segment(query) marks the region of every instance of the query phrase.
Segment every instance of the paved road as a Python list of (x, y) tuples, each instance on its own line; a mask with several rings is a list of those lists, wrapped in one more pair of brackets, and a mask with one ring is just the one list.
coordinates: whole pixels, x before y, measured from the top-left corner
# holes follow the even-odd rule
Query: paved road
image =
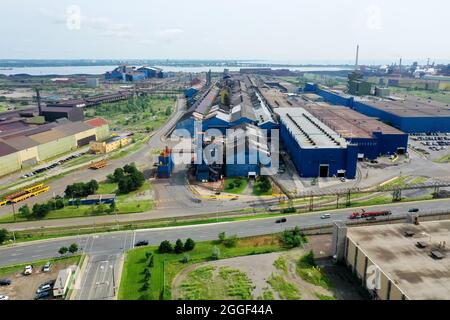
[(81, 286), (75, 298), (77, 300), (110, 300), (115, 298), (117, 289), (118, 275), (117, 271), (120, 267), (121, 258), (121, 254), (110, 255), (106, 254), (104, 255), (99, 255), (91, 256), (85, 271), (81, 276), (80, 282)]
[[(58, 249), (62, 246), (68, 246), (75, 241), (88, 255), (114, 255), (121, 254), (132, 248), (135, 242), (141, 240), (146, 240), (155, 245), (164, 240), (175, 241), (179, 238), (184, 239), (190, 237), (197, 241), (202, 241), (216, 239), (218, 234), (223, 231), (229, 234), (235, 234), (241, 237), (275, 233), (287, 228), (298, 226), (306, 227), (326, 225), (339, 220), (347, 220), (348, 215), (355, 209), (344, 209), (333, 211), (327, 211), (332, 215), (331, 219), (324, 220), (320, 219), (321, 212), (290, 216), (285, 224), (276, 224), (273, 218), (234, 222), (170, 228), (165, 228), (109, 233), (60, 239), (48, 240), (41, 242), (25, 243), (12, 247), (5, 247), (0, 249), (0, 266), (29, 262), (34, 260), (45, 259), (57, 256)], [(450, 200), (435, 201), (412, 204), (394, 204), (367, 208), (367, 210), (389, 210), (393, 211), (393, 217), (405, 215), (411, 206), (418, 208), (423, 212), (446, 210), (450, 209)]]

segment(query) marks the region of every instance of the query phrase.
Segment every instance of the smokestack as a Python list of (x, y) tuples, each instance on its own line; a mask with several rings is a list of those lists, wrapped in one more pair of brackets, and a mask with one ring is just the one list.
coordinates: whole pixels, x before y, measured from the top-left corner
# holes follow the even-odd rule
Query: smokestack
[(40, 90), (37, 88), (35, 89), (37, 98), (38, 110), (38, 115), (41, 116), (42, 114), (41, 99), (40, 94)]
[(356, 56), (356, 60), (355, 65), (357, 69), (359, 62), (359, 44), (357, 45)]
[(401, 77), (402, 69), (402, 58), (400, 58), (399, 65), (399, 71)]

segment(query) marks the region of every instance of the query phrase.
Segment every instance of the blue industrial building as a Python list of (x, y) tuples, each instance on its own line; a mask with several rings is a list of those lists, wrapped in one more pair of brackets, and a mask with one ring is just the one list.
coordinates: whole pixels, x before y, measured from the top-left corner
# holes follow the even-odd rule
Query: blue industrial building
[[(358, 148), (358, 158), (372, 160), (382, 155), (403, 154), (407, 152), (408, 144), (408, 134), (407, 134), (380, 121), (375, 118), (369, 117), (347, 107), (320, 102), (315, 102), (317, 99), (310, 94), (306, 94), (296, 98), (293, 102), (304, 108), (314, 116), (344, 138), (351, 144), (356, 144)], [(314, 101), (307, 101), (312, 98)]]
[[(96, 195), (90, 195), (86, 198), (80, 199), (80, 204), (83, 205), (90, 205), (109, 204), (114, 203), (116, 199), (116, 195), (114, 194), (100, 194)], [(78, 204), (76, 199), (69, 199), (68, 204), (73, 206)]]
[(406, 133), (422, 133), (445, 132), (450, 132), (450, 107), (448, 104), (417, 97), (407, 96), (400, 96), (386, 98), (382, 99), (377, 97), (365, 97), (359, 98), (320, 87), (316, 84), (307, 83), (304, 88), (304, 92), (312, 92), (321, 96), (328, 102), (348, 107), (370, 117), (375, 117), (384, 122)]
[(131, 82), (143, 80), (149, 78), (162, 78), (163, 76), (162, 69), (151, 67), (141, 67), (139, 68), (131, 66), (122, 65), (109, 72), (105, 72), (105, 80), (114, 81), (122, 81)]
[(160, 154), (158, 158), (157, 171), (157, 177), (160, 178), (168, 178), (171, 176), (174, 166), (171, 150), (167, 147), (166, 147)]
[(195, 173), (197, 181), (216, 181), (224, 177), (256, 177), (260, 175), (262, 168), (270, 169), (272, 164), (271, 161), (271, 151), (270, 151), (267, 138), (262, 130), (256, 126), (244, 122), (243, 124), (232, 127), (233, 133), (227, 135), (226, 139), (214, 139), (203, 143), (203, 153), (202, 164), (195, 164)]
[(298, 107), (294, 108), (279, 108), (274, 110), (280, 117), (280, 136), (298, 172), (301, 177), (345, 177), (349, 179), (355, 178), (356, 173), (358, 150), (357, 145), (349, 143), (343, 138), (303, 108)]

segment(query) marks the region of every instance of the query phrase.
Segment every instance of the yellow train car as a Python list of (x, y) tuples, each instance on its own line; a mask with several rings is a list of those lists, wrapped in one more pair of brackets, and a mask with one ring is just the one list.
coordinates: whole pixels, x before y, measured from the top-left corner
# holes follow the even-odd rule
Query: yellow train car
[(0, 207), (4, 206), (8, 204), (8, 201), (7, 200), (3, 200), (1, 201), (0, 202)]
[(42, 184), (41, 188), (34, 191), (25, 193), (26, 194), (18, 195), (18, 196), (11, 199), (9, 201), (13, 203), (17, 203), (38, 195), (49, 191), (50, 187), (49, 186), (45, 186)]
[(40, 184), (38, 184), (24, 189), (24, 191), (31, 193), (35, 191), (44, 187), (44, 184), (42, 183)]

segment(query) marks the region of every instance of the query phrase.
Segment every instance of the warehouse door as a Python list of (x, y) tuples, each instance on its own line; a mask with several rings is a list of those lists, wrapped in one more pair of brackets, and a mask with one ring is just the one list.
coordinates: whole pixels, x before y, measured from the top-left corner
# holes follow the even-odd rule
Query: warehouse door
[(319, 177), (329, 177), (329, 165), (320, 165), (319, 173)]
[(406, 153), (406, 149), (404, 148), (397, 148), (397, 154), (400, 155), (404, 155)]

